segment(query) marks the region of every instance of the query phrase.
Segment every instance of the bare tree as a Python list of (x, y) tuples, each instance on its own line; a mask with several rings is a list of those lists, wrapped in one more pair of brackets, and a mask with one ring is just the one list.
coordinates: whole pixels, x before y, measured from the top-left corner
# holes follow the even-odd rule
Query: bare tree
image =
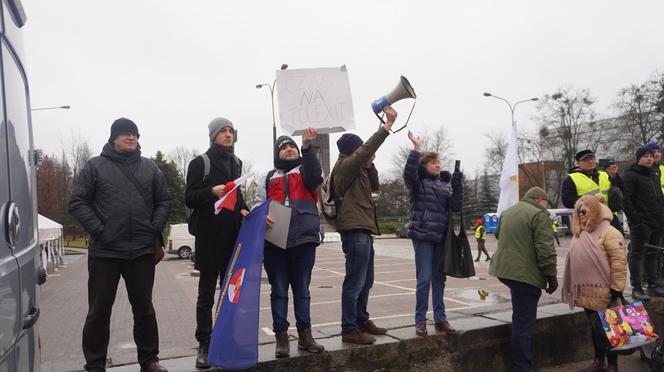
[(593, 107), (595, 100), (587, 89), (575, 89), (567, 87), (563, 87), (553, 94), (544, 96), (539, 102), (538, 107), (539, 113), (536, 117), (541, 125), (540, 135), (548, 142), (547, 150), (551, 153), (553, 159), (562, 159), (567, 167), (571, 167), (574, 163), (574, 156), (579, 150), (588, 148), (594, 150), (598, 148), (604, 126), (597, 125), (595, 121), (596, 115)]
[(488, 174), (493, 175), (501, 173), (503, 164), (506, 156), (508, 143), (503, 133), (497, 132), (485, 134), (485, 136), (489, 141), (489, 143), (485, 149), (485, 168)]
[(92, 156), (92, 151), (87, 141), (80, 132), (75, 134), (72, 130), (70, 133), (69, 143), (65, 145), (63, 143), (63, 162), (65, 159), (71, 168), (73, 178), (74, 180), (85, 164)]
[(659, 124), (657, 120), (659, 115), (656, 110), (658, 93), (657, 87), (652, 80), (640, 85), (633, 84), (630, 86), (622, 89), (618, 92), (617, 99), (613, 106), (617, 112), (621, 120), (621, 130), (622, 138), (630, 138), (641, 144), (655, 140), (658, 136)]
[[(426, 126), (423, 133), (416, 133), (421, 139), (421, 147), (423, 151), (435, 151), (440, 155), (441, 165), (441, 169), (452, 169), (454, 162), (454, 156), (452, 140), (448, 135), (443, 126), (432, 129)], [(401, 146), (392, 157), (392, 167), (391, 176), (397, 178), (402, 178), (405, 165), (407, 158), (413, 146)]]
[(172, 161), (176, 164), (178, 169), (183, 176), (185, 181), (187, 177), (188, 164), (199, 154), (198, 150), (194, 148), (187, 148), (182, 146), (178, 146), (167, 154), (167, 158)]
[(258, 175), (254, 172), (253, 168), (253, 164), (249, 161), (243, 161), (242, 171), (242, 175), (252, 175), (253, 179), (239, 186), (245, 201), (248, 207), (251, 208), (256, 204), (256, 196), (258, 189), (259, 185), (256, 183), (260, 181), (257, 179)]

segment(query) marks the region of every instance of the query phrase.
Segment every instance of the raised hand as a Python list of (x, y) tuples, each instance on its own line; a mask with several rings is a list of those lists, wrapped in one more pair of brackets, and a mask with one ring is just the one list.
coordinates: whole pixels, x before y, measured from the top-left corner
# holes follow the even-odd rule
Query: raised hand
[(307, 150), (310, 146), (313, 140), (316, 139), (317, 135), (317, 130), (314, 128), (306, 128), (303, 133), (302, 136), (302, 148)]
[(386, 121), (383, 125), (384, 128), (389, 131), (393, 125), (396, 120), (398, 114), (397, 113), (390, 105), (384, 107), (383, 111), (386, 115)]
[(417, 137), (410, 131), (408, 131), (408, 138), (410, 139), (414, 146), (414, 150), (418, 151), (419, 152), (420, 151), (421, 141), (420, 137), (418, 135)]

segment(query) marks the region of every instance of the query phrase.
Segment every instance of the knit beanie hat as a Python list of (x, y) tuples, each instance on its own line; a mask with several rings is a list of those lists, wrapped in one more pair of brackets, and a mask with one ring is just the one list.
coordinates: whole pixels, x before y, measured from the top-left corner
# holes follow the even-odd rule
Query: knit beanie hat
[(223, 129), (229, 127), (234, 130), (233, 123), (227, 119), (222, 117), (219, 117), (212, 120), (208, 125), (209, 131), (210, 142), (213, 143), (218, 133)]
[(658, 150), (662, 151), (662, 149), (657, 143), (653, 142), (650, 142), (648, 143), (644, 146), (652, 151)]
[(358, 136), (354, 134), (348, 133), (344, 133), (337, 141), (337, 146), (340, 153), (346, 155), (350, 154), (354, 151), (365, 142)]
[(136, 124), (132, 121), (128, 119), (124, 118), (119, 118), (112, 123), (110, 136), (109, 138), (109, 142), (113, 142), (121, 133), (133, 133), (138, 138), (140, 135)]
[(636, 150), (636, 162), (638, 163), (641, 157), (648, 153), (654, 156), (653, 152), (654, 151), (649, 148), (645, 146), (643, 146)]
[(605, 168), (616, 164), (614, 159), (610, 158), (605, 158), (603, 159), (599, 159), (598, 161), (598, 165), (601, 167)]
[(533, 187), (528, 190), (524, 196), (525, 197), (531, 198), (536, 200), (539, 199), (547, 199), (547, 195), (545, 191), (542, 188), (538, 187)]
[(299, 154), (299, 148), (297, 144), (291, 137), (285, 135), (281, 135), (283, 136), (278, 137), (275, 143), (274, 150), (275, 159), (279, 158), (279, 153), (282, 147), (288, 144), (292, 145), (297, 149)]

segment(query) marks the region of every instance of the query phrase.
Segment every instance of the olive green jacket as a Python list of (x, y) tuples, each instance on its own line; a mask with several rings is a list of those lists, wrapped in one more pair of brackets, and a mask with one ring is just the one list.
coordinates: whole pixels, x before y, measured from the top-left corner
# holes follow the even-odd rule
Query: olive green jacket
[(519, 203), (503, 212), (495, 235), (498, 240), (498, 246), (497, 250), (492, 258), (489, 273), (496, 277), (522, 282), (542, 289), (546, 288), (546, 276), (556, 276), (556, 254), (553, 235), (551, 229), (551, 221), (548, 211), (537, 203), (534, 199), (525, 196)]
[(333, 168), (332, 175), (334, 191), (335, 195), (343, 198), (341, 205), (337, 207), (336, 231), (346, 231), (354, 229), (364, 229), (369, 231), (373, 234), (380, 234), (376, 219), (375, 204), (372, 198), (372, 192), (378, 191), (379, 183), (377, 171), (373, 163), (370, 168), (366, 168), (366, 164), (390, 133), (382, 127), (353, 153), (348, 155), (340, 154)]

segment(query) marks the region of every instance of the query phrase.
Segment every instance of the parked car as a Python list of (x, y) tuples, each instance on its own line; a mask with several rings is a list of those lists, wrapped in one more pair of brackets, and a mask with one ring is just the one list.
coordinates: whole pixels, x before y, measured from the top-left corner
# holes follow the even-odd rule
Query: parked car
[(195, 237), (190, 234), (188, 230), (188, 224), (184, 223), (179, 224), (171, 224), (168, 239), (168, 245), (167, 252), (171, 254), (175, 254), (184, 259), (193, 257), (195, 247), (194, 243)]
[(39, 265), (39, 249), (36, 186), (36, 157), (33, 145), (28, 81), (22, 60), (21, 27), (27, 22), (20, 0), (5, 0), (0, 3), (0, 13), (4, 20), (0, 24), (1, 81), (0, 100), (0, 185), (0, 371), (39, 371), (41, 361), (38, 322), (40, 313), (37, 286), (45, 281), (45, 272)]
[(408, 238), (408, 230), (410, 223), (411, 222), (406, 222), (395, 231), (396, 237), (399, 238)]

